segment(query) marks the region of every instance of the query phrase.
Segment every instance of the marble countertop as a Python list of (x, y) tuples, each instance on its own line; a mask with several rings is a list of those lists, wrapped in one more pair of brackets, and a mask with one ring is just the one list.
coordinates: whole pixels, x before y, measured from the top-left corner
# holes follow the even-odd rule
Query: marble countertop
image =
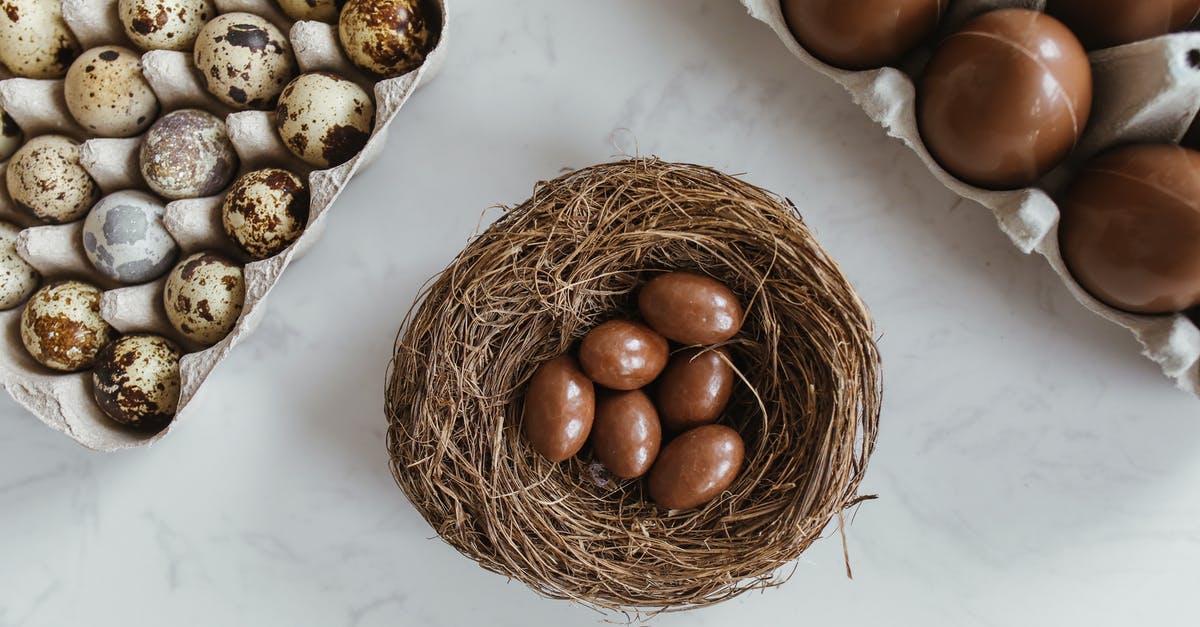
[(0, 395), (0, 626), (67, 625), (539, 625), (594, 624), (605, 617), (580, 606), (539, 598), (522, 586), (484, 571), (439, 541), (395, 487), (387, 467), (382, 406), (384, 371), (399, 323), (423, 282), (448, 262), (479, 224), (485, 208), (526, 199), (537, 180), (629, 152), (713, 165), (795, 199), (822, 242), (843, 267), (877, 318), (887, 386), (878, 447), (862, 489), (882, 497), (863, 506), (846, 532), (855, 579), (846, 579), (840, 541), (827, 539), (806, 552), (787, 585), (697, 612), (659, 617), (658, 625), (812, 623), (918, 625), (1178, 625), (1195, 619), (1191, 598), (1200, 580), (1200, 402), (1173, 388), (1127, 334), (1077, 306), (1044, 262), (1012, 249), (988, 212), (945, 191), (906, 148), (884, 136), (833, 83), (806, 69), (734, 0), (583, 2), (453, 0), (450, 55), (441, 77), (414, 96), (393, 127), (387, 150), (344, 194), (323, 240), (277, 286), (262, 327), (212, 376), (190, 421), (153, 448), (105, 456), (82, 449)]

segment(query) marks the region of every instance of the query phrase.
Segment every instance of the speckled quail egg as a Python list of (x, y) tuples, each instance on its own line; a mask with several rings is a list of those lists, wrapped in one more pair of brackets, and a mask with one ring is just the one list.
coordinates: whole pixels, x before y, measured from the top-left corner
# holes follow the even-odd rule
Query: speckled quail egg
[(278, 0), (278, 4), (285, 14), (295, 20), (308, 20), (319, 21), (333, 24), (337, 22), (340, 11), (346, 0)]
[(348, 58), (357, 67), (382, 77), (392, 77), (401, 75), (419, 67), (433, 45), (435, 36), (432, 31), (430, 21), (423, 11), (420, 0), (348, 0), (341, 12), (339, 20), (339, 39)]
[(36, 288), (40, 280), (39, 274), (30, 264), (20, 257), (15, 248), (16, 237), (20, 230), (18, 226), (5, 221), (0, 221), (0, 310), (8, 310), (24, 302)]
[(82, 237), (85, 253), (95, 268), (102, 274), (117, 281), (128, 284), (141, 283), (155, 279), (169, 270), (178, 253), (178, 247), (161, 222), (164, 206), (152, 195), (138, 191), (126, 190), (113, 193), (101, 199), (88, 214), (83, 224)]
[(21, 317), (21, 338), (29, 354), (40, 363), (55, 370), (70, 372), (91, 367), (98, 352), (118, 336), (117, 332), (100, 316), (101, 291), (92, 285), (76, 280), (52, 282), (35, 292), (26, 304)]
[(115, 422), (141, 430), (156, 431), (166, 426), (176, 413), (180, 392), (180, 368), (181, 350), (172, 342), (158, 335), (140, 333), (121, 337), (107, 346), (97, 354), (92, 375), (94, 399), (102, 412)]
[(62, 18), (62, 3), (56, 0), (1, 0), (0, 5), (0, 60), (14, 75), (30, 78), (61, 78), (80, 51), (80, 46)]
[(125, 32), (134, 44), (144, 50), (156, 49), (182, 51), (190, 50), (201, 29), (217, 12), (212, 0), (118, 0), (118, 14)]
[(246, 173), (237, 179), (222, 203), (222, 224), (227, 235), (254, 259), (265, 259), (283, 251), (303, 233), (309, 218), (309, 193), (302, 179), (289, 171), (276, 168), (267, 168)]
[(274, 105), (281, 90), (298, 72), (290, 43), (281, 31), (264, 18), (248, 13), (235, 12), (220, 15), (206, 24), (195, 42), (194, 61), (207, 90), (224, 104), (240, 109), (269, 109)]
[(363, 148), (370, 136), (374, 120), (374, 106), (368, 93), (352, 81), (324, 72), (302, 74), (286, 86), (280, 97), (276, 113), (276, 125), (280, 136), (289, 150), (308, 164), (321, 168), (336, 166), (350, 159)]
[(214, 344), (226, 336), (235, 325), (243, 307), (245, 288), (242, 267), (214, 252), (200, 252), (188, 256), (178, 263), (168, 276), (163, 294), (167, 316), (173, 327), (190, 340), (207, 346)]
[(6, 173), (7, 188), (14, 202), (43, 221), (54, 224), (70, 222), (82, 218), (100, 195), (100, 190), (92, 178), (80, 163), (80, 145), (70, 138), (59, 135), (43, 135), (31, 139), (17, 151), (9, 162)]
[(154, 192), (168, 199), (203, 197), (215, 194), (226, 187), (235, 174), (238, 164), (237, 155), (229, 139), (224, 122), (212, 114), (197, 109), (183, 109), (164, 115), (152, 125), (144, 137), (139, 152), (140, 169), (144, 180)]
[(133, 51), (119, 46), (99, 46), (86, 51), (73, 62), (67, 73), (64, 85), (64, 95), (69, 112), (90, 134), (105, 137), (130, 137), (143, 131), (153, 122), (159, 111), (159, 103), (155, 94), (142, 74), (140, 56)]
[(6, 160), (14, 154), (20, 147), (24, 138), (24, 134), (19, 126), (7, 113), (0, 109), (0, 161)]

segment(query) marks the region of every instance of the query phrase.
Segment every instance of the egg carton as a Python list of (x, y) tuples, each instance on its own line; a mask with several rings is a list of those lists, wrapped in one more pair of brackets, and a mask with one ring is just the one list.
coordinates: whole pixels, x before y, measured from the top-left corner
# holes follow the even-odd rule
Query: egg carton
[[(144, 433), (121, 427), (103, 415), (92, 399), (91, 371), (65, 374), (49, 370), (32, 359), (20, 341), (21, 306), (0, 313), (0, 331), (6, 340), (0, 354), (0, 384), (22, 405), (48, 425), (90, 449), (109, 451), (151, 444), (166, 435), (191, 414), (190, 403), (218, 364), (256, 328), (264, 313), (267, 296), (290, 263), (315, 243), (323, 229), (331, 206), (354, 175), (382, 150), (388, 127), (415, 89), (432, 78), (445, 58), (447, 14), (444, 0), (429, 1), (428, 6), (440, 12), (436, 45), (420, 68), (401, 76), (376, 82), (349, 64), (338, 43), (336, 25), (288, 19), (271, 0), (215, 0), (219, 12), (244, 11), (261, 15), (288, 33), (301, 71), (327, 71), (349, 78), (374, 94), (376, 112), (374, 130), (362, 151), (349, 161), (331, 169), (315, 170), (288, 152), (275, 130), (273, 111), (232, 111), (208, 94), (196, 77), (190, 52), (152, 51), (142, 54), (143, 72), (158, 97), (164, 113), (181, 108), (200, 108), (224, 117), (231, 140), (241, 160), (239, 173), (268, 166), (282, 167), (307, 177), (311, 197), (309, 224), (297, 241), (283, 252), (266, 260), (251, 261), (224, 236), (219, 210), (225, 194), (167, 202), (162, 222), (181, 248), (180, 258), (198, 250), (218, 250), (244, 263), (245, 299), (242, 313), (233, 330), (217, 344), (203, 348), (186, 341), (167, 321), (161, 298), (165, 277), (144, 285), (120, 286), (96, 272), (85, 255), (81, 235), (83, 221), (60, 225), (40, 225), (34, 217), (15, 207), (3, 183), (6, 163), (0, 164), (0, 218), (24, 226), (17, 239), (17, 251), (48, 280), (67, 277), (84, 279), (104, 289), (100, 313), (119, 332), (150, 331), (173, 339), (188, 352), (181, 358), (181, 392), (175, 419), (159, 433)], [(139, 174), (138, 153), (141, 138), (89, 138), (66, 110), (62, 79), (0, 79), (0, 105), (22, 127), (26, 139), (46, 133), (61, 133), (82, 141), (81, 161), (105, 195), (123, 189), (147, 189)], [(131, 46), (118, 20), (115, 0), (63, 0), (63, 16), (84, 50), (104, 43)]]
[[(921, 140), (915, 111), (916, 91), (914, 80), (931, 49), (917, 50), (902, 63), (904, 70), (893, 67), (851, 72), (825, 64), (806, 51), (791, 34), (785, 22), (779, 0), (741, 0), (751, 16), (769, 25), (792, 54), (814, 69), (842, 85), (870, 117), (912, 149), (940, 182), (960, 196), (976, 201), (992, 211), (1001, 229), (1023, 253), (1039, 253), (1063, 281), (1072, 295), (1087, 309), (1131, 331), (1144, 348), (1142, 352), (1182, 389), (1200, 397), (1200, 329), (1184, 315), (1137, 315), (1114, 309), (1090, 296), (1070, 275), (1061, 256), (1057, 231), (1060, 212), (1052, 196), (1063, 189), (1082, 162), (1105, 148), (1131, 142), (1179, 142), (1200, 107), (1200, 32), (1182, 32), (1089, 53), (1093, 74), (1093, 104), (1088, 125), (1067, 162), (1046, 175), (1035, 187), (1004, 191), (981, 189), (955, 178), (938, 164)], [(1044, 9), (1045, 0), (959, 0), (952, 2), (939, 30), (945, 35), (978, 14), (1000, 8)]]

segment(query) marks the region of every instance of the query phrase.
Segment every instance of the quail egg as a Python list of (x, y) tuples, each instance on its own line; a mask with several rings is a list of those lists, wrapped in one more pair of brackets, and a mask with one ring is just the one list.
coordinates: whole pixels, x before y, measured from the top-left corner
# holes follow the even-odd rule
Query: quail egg
[(130, 284), (141, 283), (155, 279), (169, 270), (178, 253), (178, 247), (161, 222), (164, 206), (152, 195), (140, 191), (124, 190), (104, 197), (95, 205), (84, 220), (82, 237), (85, 253), (95, 268), (104, 275), (119, 282)]
[(80, 51), (80, 46), (62, 18), (62, 3), (57, 0), (3, 0), (0, 15), (0, 60), (15, 76), (31, 78), (61, 78)]
[(22, 341), (30, 355), (40, 363), (52, 369), (67, 372), (77, 371), (91, 367), (98, 352), (117, 337), (117, 333), (100, 315), (101, 290), (91, 285), (77, 280), (66, 280), (48, 284), (33, 294), (22, 312), (20, 329)]
[(278, 4), (285, 14), (295, 20), (306, 20), (319, 21), (333, 24), (337, 22), (339, 13), (346, 0), (278, 0)]
[(12, 309), (26, 300), (37, 286), (40, 280), (39, 273), (16, 252), (15, 245), (17, 235), (20, 231), (20, 227), (5, 221), (0, 221), (0, 310)]
[(370, 136), (374, 120), (374, 106), (368, 93), (352, 81), (324, 72), (302, 74), (286, 86), (280, 97), (276, 113), (277, 130), (285, 145), (298, 157), (310, 165), (321, 168), (336, 166), (350, 159), (363, 148)]
[(204, 24), (217, 14), (212, 0), (119, 0), (118, 9), (120, 20), (126, 34), (135, 45), (144, 50), (161, 49), (165, 50), (186, 51), (190, 50)]
[(80, 163), (80, 145), (70, 138), (60, 135), (43, 135), (31, 139), (15, 153), (8, 165), (6, 173), (7, 188), (14, 202), (43, 221), (54, 224), (70, 222), (82, 218), (101, 194), (98, 186)]
[(0, 161), (6, 160), (14, 154), (20, 147), (24, 139), (24, 135), (21, 129), (18, 125), (7, 113), (0, 109)]
[(180, 368), (181, 350), (172, 342), (158, 335), (140, 333), (124, 336), (106, 346), (97, 356), (92, 374), (94, 399), (104, 414), (118, 423), (141, 430), (154, 431), (160, 430), (170, 422), (176, 411), (180, 393)]
[(67, 73), (64, 85), (64, 95), (69, 112), (90, 134), (105, 137), (130, 137), (143, 131), (153, 122), (159, 111), (159, 103), (155, 94), (142, 74), (140, 56), (133, 51), (119, 46), (100, 46), (86, 51), (73, 62)]
[(194, 63), (207, 90), (224, 104), (239, 109), (268, 109), (274, 106), (281, 90), (298, 72), (290, 43), (281, 31), (264, 18), (248, 13), (236, 12), (219, 15), (203, 27), (195, 43), (194, 52)]
[(433, 44), (435, 36), (418, 0), (348, 0), (339, 17), (339, 37), (347, 57), (357, 67), (382, 77), (392, 77), (401, 75), (419, 67)]
[(164, 304), (168, 318), (173, 327), (190, 340), (206, 346), (215, 344), (227, 335), (236, 323), (243, 307), (245, 288), (242, 267), (214, 252), (200, 252), (188, 256), (178, 263), (168, 276), (164, 291)]
[(194, 109), (183, 109), (163, 116), (151, 126), (143, 139), (139, 152), (140, 170), (147, 185), (156, 193), (168, 199), (175, 199), (210, 196), (224, 189), (233, 177), (237, 168), (238, 158), (228, 136), (224, 122), (212, 114)]
[(222, 205), (222, 222), (227, 235), (254, 259), (266, 259), (284, 250), (301, 235), (307, 225), (309, 214), (309, 194), (303, 180), (291, 172), (276, 168), (267, 168), (246, 173), (237, 179)]

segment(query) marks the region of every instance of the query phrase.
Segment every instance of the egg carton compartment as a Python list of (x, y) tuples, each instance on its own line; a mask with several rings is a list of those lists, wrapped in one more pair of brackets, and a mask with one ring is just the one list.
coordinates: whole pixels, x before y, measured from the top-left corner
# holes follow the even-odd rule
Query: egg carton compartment
[[(43, 275), (43, 281), (65, 278), (79, 278), (102, 288), (101, 315), (119, 332), (149, 331), (175, 340), (185, 351), (180, 363), (181, 393), (175, 418), (162, 432), (146, 433), (125, 428), (105, 417), (92, 399), (91, 371), (63, 374), (40, 365), (26, 352), (20, 337), (21, 306), (0, 313), (6, 343), (0, 354), (0, 384), (20, 403), (48, 425), (93, 450), (110, 451), (150, 444), (165, 436), (191, 414), (189, 403), (215, 368), (233, 348), (252, 332), (264, 314), (267, 296), (291, 262), (308, 250), (323, 232), (331, 206), (352, 177), (381, 153), (390, 123), (418, 86), (431, 79), (445, 57), (447, 16), (444, 0), (426, 3), (436, 13), (437, 41), (420, 68), (398, 77), (376, 81), (354, 68), (341, 50), (335, 26), (318, 22), (291, 22), (271, 0), (217, 0), (218, 12), (244, 11), (266, 17), (289, 35), (301, 72), (320, 70), (341, 75), (362, 85), (375, 99), (374, 127), (364, 148), (349, 161), (328, 169), (313, 169), (287, 150), (275, 129), (274, 111), (233, 111), (209, 95), (197, 78), (190, 53), (158, 50), (142, 54), (143, 73), (159, 100), (162, 114), (181, 108), (200, 108), (224, 118), (231, 143), (240, 158), (238, 174), (268, 166), (285, 168), (307, 179), (310, 197), (308, 226), (286, 250), (268, 259), (253, 261), (230, 241), (221, 225), (220, 209), (227, 189), (213, 196), (166, 201), (162, 223), (180, 247), (180, 257), (201, 250), (216, 250), (244, 264), (245, 298), (241, 315), (232, 331), (214, 346), (200, 347), (182, 337), (168, 322), (161, 298), (166, 277), (138, 285), (120, 285), (101, 275), (87, 259), (82, 242), (83, 220), (54, 226), (44, 224), (14, 204), (4, 186), (5, 162), (0, 164), (0, 217), (24, 227), (17, 237), (17, 252)], [(138, 155), (142, 138), (89, 138), (66, 109), (62, 79), (3, 78), (0, 82), (0, 103), (30, 138), (47, 133), (65, 134), (82, 142), (80, 160), (105, 195), (127, 189), (149, 191), (140, 174)], [(107, 44), (131, 46), (119, 23), (115, 0), (63, 0), (63, 17), (84, 48)]]
[[(912, 149), (941, 183), (961, 196), (980, 203), (993, 213), (1001, 229), (1021, 252), (1040, 254), (1084, 307), (1132, 332), (1142, 345), (1144, 355), (1157, 363), (1180, 388), (1200, 397), (1200, 329), (1184, 315), (1134, 315), (1110, 307), (1092, 297), (1069, 274), (1060, 253), (1057, 229), (1060, 212), (1052, 196), (1070, 180), (1071, 173), (1088, 157), (1110, 146), (1134, 142), (1179, 142), (1200, 107), (1200, 32), (1181, 32), (1089, 53), (1093, 76), (1093, 96), (1090, 120), (1068, 160), (1046, 176), (1034, 187), (1000, 192), (969, 185), (950, 174), (933, 158), (921, 139), (917, 126), (915, 76), (919, 76), (921, 62), (929, 50), (916, 51), (902, 65), (913, 74), (894, 67), (857, 71), (843, 70), (820, 61), (799, 45), (786, 24), (779, 0), (741, 0), (751, 16), (767, 24), (794, 56), (844, 87), (859, 106), (891, 136), (899, 139)], [(945, 34), (972, 17), (989, 10), (1014, 7), (1043, 10), (1045, 0), (959, 0), (951, 3), (939, 32)]]

